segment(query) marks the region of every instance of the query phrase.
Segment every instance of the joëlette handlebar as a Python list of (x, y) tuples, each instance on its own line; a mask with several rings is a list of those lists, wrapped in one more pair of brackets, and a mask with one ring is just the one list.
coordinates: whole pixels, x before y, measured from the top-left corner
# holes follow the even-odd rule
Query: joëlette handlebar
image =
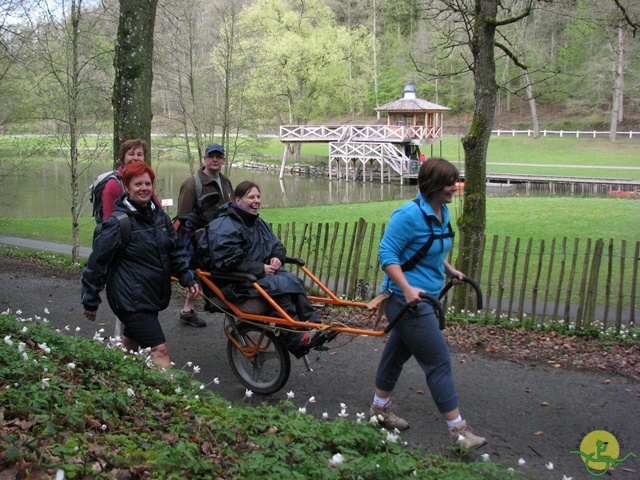
[[(465, 276), (462, 281), (472, 286), (476, 294), (477, 310), (483, 310), (483, 298), (481, 289), (478, 283), (474, 280), (470, 278)], [(442, 299), (451, 288), (454, 285), (452, 281), (449, 281), (442, 290), (439, 296), (439, 299)]]
[[(445, 314), (442, 306), (438, 299), (434, 296), (421, 291), (420, 296), (424, 301), (428, 301), (434, 308), (439, 322), (439, 327), (442, 331), (445, 326)], [(409, 304), (405, 304), (395, 317), (389, 321), (388, 325), (385, 327), (384, 332), (389, 333), (410, 308), (415, 307), (414, 305)]]
[[(451, 280), (441, 291), (439, 298), (421, 291), (420, 297), (429, 302), (434, 307), (439, 323), (440, 330), (445, 329), (445, 315), (444, 310), (439, 300), (444, 297), (454, 284)], [(475, 291), (477, 303), (477, 310), (482, 310), (483, 306), (483, 302), (482, 293), (479, 284), (474, 280), (465, 276), (463, 282), (468, 283)], [(389, 333), (412, 305), (406, 304), (388, 324), (384, 330), (385, 333)]]

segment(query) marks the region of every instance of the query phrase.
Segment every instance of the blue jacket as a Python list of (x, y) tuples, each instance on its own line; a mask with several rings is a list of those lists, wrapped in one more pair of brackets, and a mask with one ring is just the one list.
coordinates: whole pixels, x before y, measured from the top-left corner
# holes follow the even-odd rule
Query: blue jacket
[(151, 217), (145, 216), (139, 211), (123, 196), (115, 202), (114, 214), (124, 212), (128, 215), (131, 225), (131, 233), (129, 241), (124, 246), (121, 241), (120, 223), (114, 216), (110, 216), (102, 224), (97, 226), (93, 249), (82, 274), (82, 303), (86, 310), (95, 311), (101, 302), (100, 293), (106, 283), (108, 303), (114, 313), (157, 312), (167, 307), (171, 297), (171, 274), (175, 275), (184, 287), (192, 286), (196, 281), (194, 272), (188, 269), (188, 257), (184, 249), (179, 244), (175, 230), (168, 215), (153, 204)]
[[(395, 264), (402, 265), (414, 255), (427, 241), (430, 236), (447, 233), (450, 219), (449, 211), (446, 205), (442, 205), (442, 212), (443, 222), (440, 222), (430, 206), (420, 193), (418, 194), (419, 206), (413, 201), (406, 203), (393, 212), (385, 231), (379, 250), (379, 258), (383, 270), (389, 265)], [(413, 269), (404, 272), (406, 278), (410, 285), (438, 297), (445, 281), (444, 262), (452, 245), (452, 238), (436, 239), (428, 252)], [(404, 295), (401, 289), (385, 274), (382, 286), (382, 291), (390, 290), (399, 295)], [(429, 225), (420, 210), (430, 217)]]

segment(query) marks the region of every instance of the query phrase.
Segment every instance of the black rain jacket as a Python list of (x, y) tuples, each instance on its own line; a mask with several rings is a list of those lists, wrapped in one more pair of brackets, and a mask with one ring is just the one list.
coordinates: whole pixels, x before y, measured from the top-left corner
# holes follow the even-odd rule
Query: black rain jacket
[[(306, 294), (302, 280), (294, 274), (281, 268), (273, 275), (265, 275), (264, 266), (272, 258), (277, 258), (284, 264), (286, 257), (286, 249), (269, 225), (257, 215), (251, 214), (234, 205), (232, 201), (219, 207), (213, 220), (209, 224), (204, 235), (200, 238), (199, 249), (204, 266), (212, 270), (227, 272), (238, 272), (252, 274), (258, 279), (257, 283), (271, 295), (276, 295), (293, 293)], [(223, 292), (232, 302), (239, 302), (260, 295), (248, 282), (233, 282), (223, 286)]]
[(129, 241), (124, 246), (121, 236), (120, 222), (112, 215), (96, 228), (93, 249), (82, 274), (82, 304), (86, 310), (95, 311), (101, 302), (100, 293), (106, 283), (108, 302), (114, 313), (157, 312), (165, 309), (169, 304), (171, 296), (171, 274), (175, 275), (182, 286), (187, 287), (194, 285), (196, 281), (194, 272), (188, 269), (189, 258), (184, 248), (180, 246), (169, 215), (153, 204), (151, 217), (145, 215), (135, 208), (124, 195), (115, 202), (114, 215), (123, 212), (128, 215), (131, 225), (131, 233)]

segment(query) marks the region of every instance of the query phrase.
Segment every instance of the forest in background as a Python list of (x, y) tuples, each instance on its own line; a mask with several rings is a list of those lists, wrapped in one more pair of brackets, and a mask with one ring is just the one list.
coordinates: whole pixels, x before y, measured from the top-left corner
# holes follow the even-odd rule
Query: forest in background
[[(375, 107), (401, 97), (405, 84), (414, 83), (419, 97), (452, 108), (446, 124), (465, 126), (475, 101), (466, 31), (453, 16), (442, 15), (443, 2), (399, 0), (159, 0), (156, 14), (152, 105), (155, 132), (190, 136), (199, 149), (212, 137), (233, 138), (242, 133), (276, 133), (279, 124), (338, 123), (372, 123), (378, 121)], [(532, 128), (535, 112), (543, 129), (610, 129), (614, 112), (618, 131), (638, 129), (640, 94), (640, 36), (624, 18), (638, 19), (640, 0), (618, 1), (623, 10), (612, 0), (535, 1), (533, 12), (523, 21), (506, 26), (501, 32), (495, 60), (499, 90), (496, 108), (496, 127)], [(114, 75), (114, 55), (119, 9), (117, 0), (11, 0), (0, 6), (0, 86), (3, 98), (0, 121), (6, 133), (54, 133), (67, 130), (70, 85), (78, 81), (79, 133), (111, 134), (113, 115), (111, 100)], [(514, 13), (524, 1), (510, 0)], [(68, 66), (75, 60), (80, 67), (73, 72)]]

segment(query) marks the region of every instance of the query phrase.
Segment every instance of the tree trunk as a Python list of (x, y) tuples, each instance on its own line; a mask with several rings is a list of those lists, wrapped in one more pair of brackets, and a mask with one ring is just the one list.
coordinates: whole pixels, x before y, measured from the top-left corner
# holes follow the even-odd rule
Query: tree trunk
[[(115, 75), (112, 102), (114, 113), (114, 166), (118, 163), (118, 148), (123, 141), (133, 138), (141, 138), (151, 145), (151, 122), (152, 118), (151, 103), (153, 44), (154, 29), (157, 4), (157, 0), (119, 0), (120, 8), (118, 29), (114, 63)], [(148, 158), (144, 161), (150, 165), (152, 159)]]
[(527, 100), (529, 104), (532, 117), (533, 131), (533, 137), (538, 139), (540, 135), (539, 120), (537, 113), (536, 101), (533, 93), (533, 89), (531, 83), (528, 70), (524, 70), (524, 77), (526, 84), (526, 88)]
[[(494, 121), (497, 90), (494, 53), (497, 7), (497, 0), (476, 0), (476, 13), (470, 46), (474, 61), (473, 66), (475, 106), (469, 131), (462, 139), (463, 148), (465, 153), (465, 182), (463, 211), (458, 221), (460, 236), (458, 247), (457, 268), (472, 278), (479, 278), (481, 272), (483, 240), (486, 223), (486, 157), (488, 145)], [(456, 308), (464, 308), (465, 300), (465, 289), (456, 289), (453, 302)]]
[(79, 262), (79, 222), (80, 210), (79, 187), (78, 142), (79, 133), (78, 130), (78, 107), (80, 83), (79, 82), (79, 46), (80, 38), (79, 25), (81, 16), (82, 0), (73, 0), (71, 3), (71, 44), (72, 52), (70, 68), (70, 80), (68, 102), (68, 112), (70, 152), (71, 184), (72, 242), (72, 261), (74, 264)]
[[(379, 104), (378, 85), (378, 74), (377, 51), (377, 11), (376, 0), (373, 0), (372, 5), (373, 27), (372, 35), (373, 37), (373, 51), (372, 49), (373, 57), (373, 69), (374, 91), (376, 106), (376, 108), (380, 106)], [(380, 120), (382, 114), (378, 111), (376, 111), (376, 116), (377, 120)]]
[(624, 55), (623, 50), (623, 30), (621, 24), (618, 27), (618, 37), (617, 50), (613, 67), (614, 86), (613, 90), (609, 138), (612, 142), (617, 139), (617, 134), (618, 120), (621, 119), (622, 100), (623, 96), (622, 89), (622, 80)]

